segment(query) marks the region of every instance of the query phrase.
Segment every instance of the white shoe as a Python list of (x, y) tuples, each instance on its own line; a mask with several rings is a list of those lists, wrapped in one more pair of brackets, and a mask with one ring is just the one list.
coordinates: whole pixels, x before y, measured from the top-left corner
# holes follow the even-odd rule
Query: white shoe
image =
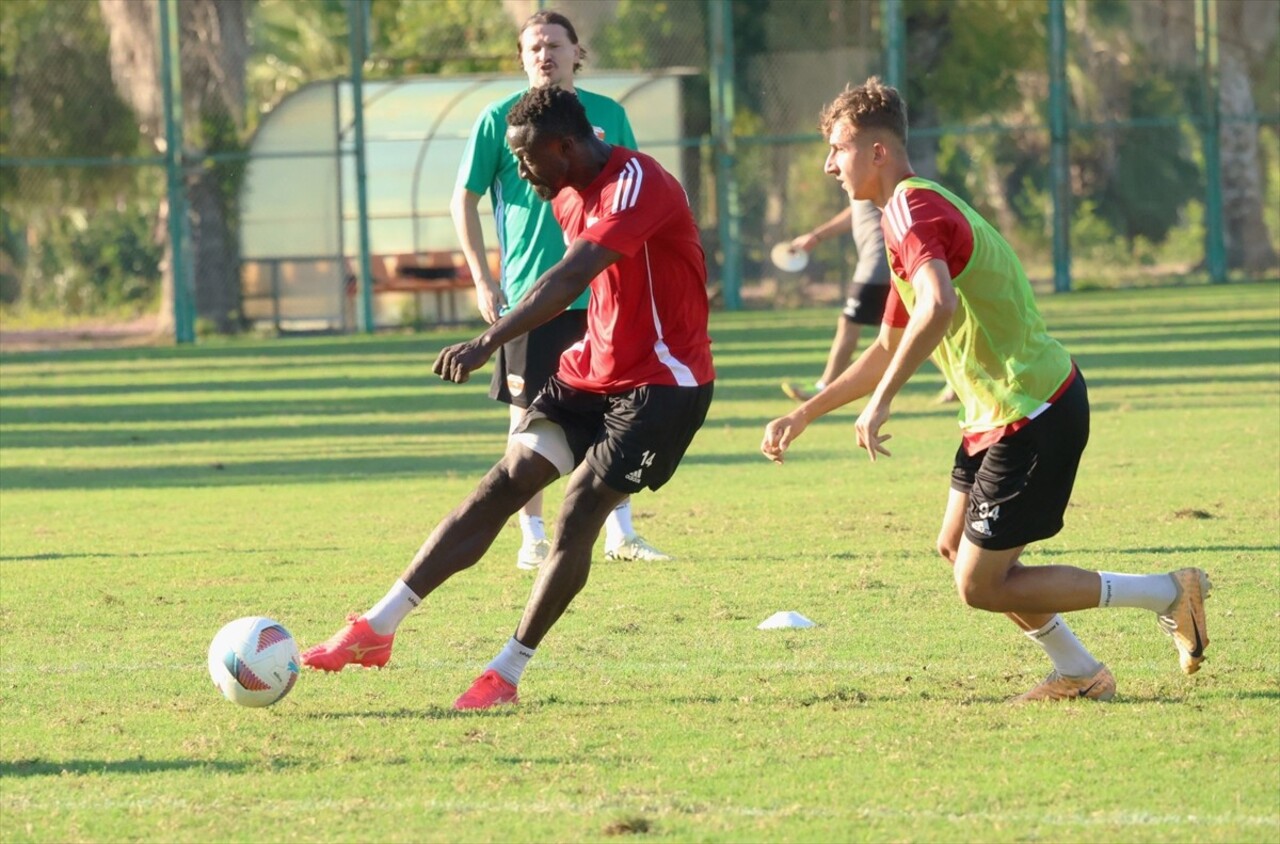
[(605, 559), (616, 561), (672, 561), (673, 557), (651, 546), (639, 534), (634, 534), (619, 544), (605, 550)]
[(526, 540), (518, 552), (516, 564), (517, 568), (524, 570), (536, 570), (547, 560), (550, 550), (550, 544), (547, 539), (533, 540)]

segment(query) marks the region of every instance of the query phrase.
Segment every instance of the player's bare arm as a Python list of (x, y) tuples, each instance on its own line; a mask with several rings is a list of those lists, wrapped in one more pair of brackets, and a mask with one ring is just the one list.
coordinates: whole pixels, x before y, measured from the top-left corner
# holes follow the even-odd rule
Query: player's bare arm
[(622, 258), (620, 254), (580, 238), (571, 245), (562, 260), (542, 275), (529, 292), (513, 310), (498, 320), (480, 336), (470, 341), (448, 347), (441, 351), (432, 370), (445, 380), (462, 383), (468, 380), (471, 372), (482, 366), (500, 346), (544, 323), (563, 311), (585, 291), (594, 277)]
[(795, 238), (790, 242), (793, 250), (811, 251), (822, 241), (847, 233), (851, 230), (852, 212), (852, 206), (845, 208), (828, 220), (813, 230)]
[(492, 277), (487, 259), (478, 205), (482, 197), (462, 186), (458, 186), (451, 202), (450, 208), (461, 249), (475, 282), (478, 308), (483, 319), (491, 324), (496, 321), (506, 303), (502, 290)]
[(812, 421), (834, 410), (869, 394), (877, 387), (894, 355), (904, 330), (883, 323), (878, 337), (856, 360), (829, 385), (789, 414), (774, 420), (767, 425), (761, 447), (762, 453), (776, 463), (782, 463), (784, 452)]
[(873, 463), (878, 455), (892, 456), (882, 445), (890, 436), (879, 433), (890, 415), (891, 403), (906, 382), (929, 357), (945, 335), (959, 302), (946, 263), (938, 258), (920, 267), (912, 278), (916, 301), (902, 339), (866, 406), (855, 424), (858, 446), (867, 450)]

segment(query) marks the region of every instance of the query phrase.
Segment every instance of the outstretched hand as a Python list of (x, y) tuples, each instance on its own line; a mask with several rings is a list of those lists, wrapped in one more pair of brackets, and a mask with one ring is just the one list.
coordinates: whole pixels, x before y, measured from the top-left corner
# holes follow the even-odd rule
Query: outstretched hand
[(762, 454), (773, 462), (780, 464), (784, 463), (783, 455), (789, 446), (807, 428), (807, 422), (794, 413), (774, 420), (766, 425), (761, 447)]
[(478, 339), (447, 347), (440, 352), (433, 366), (433, 371), (445, 380), (457, 383), (463, 383), (469, 380), (470, 373), (484, 365), (491, 356), (491, 352), (485, 351)]
[(889, 417), (889, 408), (873, 401), (863, 411), (859, 416), (855, 424), (855, 431), (858, 447), (866, 449), (872, 462), (877, 459), (877, 454), (882, 454), (887, 457), (892, 455), (882, 444), (892, 438), (892, 435), (880, 435), (880, 429)]
[(818, 237), (811, 233), (806, 233), (795, 238), (789, 243), (790, 247), (793, 252), (810, 252), (819, 244)]

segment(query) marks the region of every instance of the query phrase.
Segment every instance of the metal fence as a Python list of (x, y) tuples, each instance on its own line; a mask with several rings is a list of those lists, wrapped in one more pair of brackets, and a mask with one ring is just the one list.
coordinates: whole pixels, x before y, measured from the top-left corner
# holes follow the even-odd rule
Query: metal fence
[[(589, 54), (580, 82), (589, 88), (592, 74), (680, 69), (680, 128), (681, 172), (703, 234), (718, 304), (726, 308), (784, 306), (833, 297), (849, 271), (851, 243), (824, 243), (802, 275), (780, 274), (767, 260), (769, 248), (832, 217), (846, 200), (821, 167), (827, 146), (816, 130), (818, 111), (846, 85), (876, 73), (904, 90), (912, 115), (911, 156), (919, 174), (942, 180), (992, 220), (1018, 249), (1033, 279), (1055, 289), (1274, 274), (1280, 249), (1280, 16), (1272, 3), (1243, 0), (1037, 0), (564, 0), (258, 0), (6, 0), (0, 30), (0, 303), (79, 312), (159, 304), (179, 342), (194, 340), (198, 326), (233, 331), (253, 316), (245, 295), (278, 295), (292, 283), (288, 267), (264, 275), (241, 258), (240, 229), (246, 182), (255, 168), (285, 169), (308, 158), (324, 157), (340, 179), (342, 247), (330, 257), (333, 293), (353, 307), (348, 326), (370, 331), (377, 323), (370, 205), (383, 189), (367, 156), (379, 129), (365, 123), (368, 87), (394, 80), (518, 73), (515, 42), (517, 24), (536, 9), (551, 5), (573, 18)], [(288, 120), (295, 91), (325, 81), (339, 98), (336, 136), (317, 147), (255, 149), (255, 130), (265, 119)], [(284, 239), (310, 219), (281, 217), (273, 222)]]

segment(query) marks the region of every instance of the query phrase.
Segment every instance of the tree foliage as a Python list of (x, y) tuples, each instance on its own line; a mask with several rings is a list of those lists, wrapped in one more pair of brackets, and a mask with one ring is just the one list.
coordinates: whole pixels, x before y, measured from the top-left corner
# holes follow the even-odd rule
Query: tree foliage
[[(0, 98), (0, 153), (9, 157), (65, 158), (127, 156), (140, 152), (140, 134), (130, 109), (113, 88), (106, 59), (107, 37), (95, 5), (51, 2), (44, 0), (11, 0), (4, 4), (4, 25), (0, 27), (0, 86), (6, 94)], [(0, 168), (7, 205), (31, 210), (62, 205), (95, 206), (107, 200), (130, 181), (127, 168), (88, 168), (44, 167), (23, 169), (20, 185), (16, 168)]]
[[(1203, 192), (1202, 83), (1196, 66), (1193, 5), (1185, 0), (1067, 0), (1071, 171), (1075, 226), (1090, 243), (1118, 242), (1133, 254), (1199, 224), (1198, 201)], [(923, 175), (939, 175), (1015, 238), (1042, 245), (1049, 234), (1047, 34), (1044, 3), (1024, 0), (904, 0), (913, 160)], [(242, 153), (259, 117), (307, 82), (346, 76), (350, 73), (349, 4), (346, 0), (180, 0), (188, 176), (200, 291), (235, 291), (235, 231), (241, 164), (213, 164), (206, 153)], [(0, 154), (9, 158), (153, 156), (162, 139), (154, 0), (5, 0), (0, 3)], [(154, 286), (162, 173), (157, 167), (0, 166), (0, 300), (24, 288), (34, 297), (92, 308), (140, 300), (129, 275)], [(737, 70), (735, 130), (745, 136), (810, 132), (817, 93), (827, 100), (849, 81), (839, 69), (820, 77), (796, 76), (803, 54), (842, 56), (840, 68), (858, 67), (856, 56), (877, 56), (882, 43), (881, 4), (841, 0), (732, 0), (731, 9)], [(1280, 18), (1267, 3), (1217, 3), (1222, 57), (1222, 163), (1229, 260), (1236, 266), (1274, 266), (1277, 211), (1268, 200), (1280, 191), (1280, 130), (1251, 116), (1280, 110)], [(520, 16), (534, 5), (500, 0), (377, 0), (369, 5), (368, 77), (518, 71), (515, 36)], [(685, 95), (685, 134), (704, 135), (710, 126), (708, 6), (700, 0), (569, 0), (556, 4), (580, 25), (591, 68), (640, 70), (689, 65), (705, 71)], [(806, 149), (738, 143), (742, 212), (767, 219), (760, 236), (774, 237), (787, 201), (804, 204), (791, 218), (822, 215), (830, 185)], [(704, 149), (689, 146), (691, 180), (710, 177)], [(236, 302), (224, 296), (206, 305), (233, 320)], [(967, 132), (938, 136), (939, 128), (959, 125)]]
[(684, 65), (701, 66), (707, 50), (705, 27), (690, 26), (690, 8), (679, 0), (619, 0), (614, 23), (598, 32), (590, 45), (589, 64), (600, 68), (637, 70)]
[[(107, 56), (107, 35), (96, 4), (13, 0), (3, 3), (0, 52), (0, 154), (16, 159), (32, 158), (45, 160), (31, 167), (0, 167), (0, 191), (4, 196), (4, 209), (0, 216), (0, 300), (9, 305), (24, 298), (71, 311), (118, 303), (126, 271), (111, 269), (121, 264), (105, 258), (92, 260), (94, 269), (82, 273), (84, 255), (98, 244), (114, 250), (117, 246), (91, 233), (98, 217), (109, 218), (106, 228), (117, 231), (122, 220), (145, 215), (135, 195), (140, 172), (133, 166), (50, 165), (47, 160), (134, 156), (144, 151), (137, 119), (112, 85)], [(148, 270), (161, 252), (146, 224), (130, 230), (138, 236), (127, 249), (141, 285), (154, 284), (158, 276)], [(134, 301), (136, 289), (124, 298)]]

